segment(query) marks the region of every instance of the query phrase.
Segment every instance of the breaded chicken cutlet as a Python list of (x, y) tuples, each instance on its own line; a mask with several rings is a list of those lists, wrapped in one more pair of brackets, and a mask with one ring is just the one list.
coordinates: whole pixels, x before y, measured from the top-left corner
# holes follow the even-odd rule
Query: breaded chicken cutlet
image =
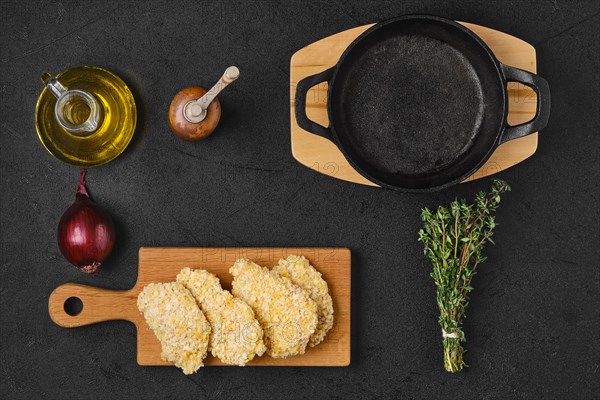
[(231, 293), (223, 289), (217, 276), (205, 270), (185, 268), (177, 275), (177, 281), (186, 287), (192, 294), (211, 325), (212, 330), (210, 335), (209, 350), (212, 354), (226, 364), (242, 366), (253, 359), (256, 355), (260, 356), (265, 352), (266, 348), (263, 341), (263, 331), (251, 307), (242, 300), (234, 297)]
[(305, 290), (313, 301), (317, 304), (318, 312), (318, 322), (316, 330), (311, 336), (308, 344), (313, 347), (323, 341), (328, 331), (332, 328), (334, 319), (333, 314), (334, 312), (332, 299), (329, 293), (327, 282), (322, 278), (322, 274), (315, 269), (304, 256), (289, 255), (285, 260), (282, 258), (272, 271), (281, 275), (289, 279), (296, 285)]
[(184, 374), (190, 374), (196, 372), (203, 364), (203, 360), (207, 354), (211, 329), (209, 324), (192, 295), (182, 284), (175, 282), (169, 283), (152, 283), (144, 287), (137, 299), (137, 305), (149, 326), (154, 332), (162, 347), (161, 357), (166, 361), (172, 362), (178, 367), (183, 369)]
[(233, 295), (245, 301), (255, 312), (256, 316), (264, 331), (264, 339), (268, 355), (275, 358), (281, 358), (304, 353), (310, 337), (315, 331), (318, 321), (316, 304), (304, 290), (295, 285), (288, 279), (246, 259), (240, 259), (231, 267), (230, 272), (233, 276), (232, 291)]

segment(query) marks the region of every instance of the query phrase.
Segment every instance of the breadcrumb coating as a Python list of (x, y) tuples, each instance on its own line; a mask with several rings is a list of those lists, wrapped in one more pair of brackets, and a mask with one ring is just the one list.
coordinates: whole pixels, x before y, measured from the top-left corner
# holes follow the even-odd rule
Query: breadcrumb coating
[(304, 353), (310, 337), (315, 331), (318, 321), (316, 304), (309, 296), (307, 292), (292, 283), (289, 279), (258, 265), (248, 259), (238, 259), (229, 271), (234, 277), (232, 288), (233, 295), (243, 300), (252, 307), (264, 332), (264, 341), (269, 355), (274, 358), (282, 358)]
[(177, 281), (186, 287), (192, 294), (211, 325), (212, 329), (210, 337), (209, 348), (213, 356), (218, 357), (224, 364), (243, 366), (257, 355), (262, 355), (266, 349), (263, 340), (263, 331), (255, 316), (251, 307), (242, 300), (234, 297), (229, 291), (223, 289), (217, 276), (205, 270), (185, 268), (177, 275)]
[(144, 287), (138, 296), (137, 305), (149, 326), (161, 343), (162, 349), (161, 355), (164, 361), (172, 362), (178, 367), (183, 369), (184, 374), (190, 374), (196, 372), (203, 364), (203, 360), (206, 356), (208, 347), (211, 328), (203, 313), (199, 308), (191, 293), (182, 285), (176, 282), (168, 283), (152, 283)]
[(315, 269), (304, 256), (289, 255), (285, 260), (282, 258), (272, 271), (281, 275), (289, 279), (296, 285), (308, 292), (311, 299), (317, 304), (318, 312), (318, 322), (316, 330), (311, 336), (308, 344), (313, 347), (323, 341), (328, 331), (332, 328), (334, 320), (334, 312), (332, 299), (329, 293), (327, 282), (322, 278), (322, 274)]

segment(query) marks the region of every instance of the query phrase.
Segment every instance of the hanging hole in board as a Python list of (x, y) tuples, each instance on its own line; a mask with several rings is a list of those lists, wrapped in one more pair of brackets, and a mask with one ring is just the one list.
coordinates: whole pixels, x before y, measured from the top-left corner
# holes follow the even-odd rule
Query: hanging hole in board
[(64, 309), (67, 314), (71, 316), (76, 316), (80, 314), (83, 308), (83, 302), (77, 297), (71, 297), (67, 299), (66, 300), (64, 304)]

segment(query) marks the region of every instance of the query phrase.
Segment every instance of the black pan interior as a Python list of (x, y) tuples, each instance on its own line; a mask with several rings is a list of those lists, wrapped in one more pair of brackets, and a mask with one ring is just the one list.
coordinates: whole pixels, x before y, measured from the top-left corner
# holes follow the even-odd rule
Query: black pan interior
[(339, 145), (357, 168), (386, 185), (417, 189), (437, 186), (458, 178), (471, 171), (484, 161), (496, 141), (504, 119), (505, 106), (504, 87), (493, 58), (476, 38), (461, 28), (445, 21), (423, 18), (408, 18), (381, 24), (358, 40), (347, 52), (340, 63), (330, 90), (330, 115)]

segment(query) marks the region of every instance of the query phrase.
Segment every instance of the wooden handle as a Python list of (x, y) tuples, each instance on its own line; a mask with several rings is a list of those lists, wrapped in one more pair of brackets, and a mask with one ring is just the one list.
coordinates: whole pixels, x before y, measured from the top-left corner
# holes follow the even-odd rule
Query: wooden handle
[[(128, 320), (135, 323), (136, 319), (139, 315), (136, 304), (137, 296), (133, 294), (132, 290), (122, 291), (115, 291), (78, 284), (70, 283), (66, 283), (56, 288), (51, 294), (49, 298), (48, 306), (50, 317), (57, 325), (70, 328), (87, 325), (110, 320)], [(78, 298), (83, 306), (78, 313), (71, 312), (72, 316), (66, 311), (65, 306), (68, 300), (72, 299), (76, 302)]]
[[(200, 98), (195, 102), (200, 106), (202, 110), (207, 110), (209, 106), (219, 93), (224, 89), (230, 84), (239, 78), (240, 73), (238, 68), (234, 66), (230, 66), (224, 73), (217, 83), (206, 93)], [(193, 118), (198, 116), (190, 115), (186, 117), (192, 122), (201, 122), (199, 121), (194, 121)]]

